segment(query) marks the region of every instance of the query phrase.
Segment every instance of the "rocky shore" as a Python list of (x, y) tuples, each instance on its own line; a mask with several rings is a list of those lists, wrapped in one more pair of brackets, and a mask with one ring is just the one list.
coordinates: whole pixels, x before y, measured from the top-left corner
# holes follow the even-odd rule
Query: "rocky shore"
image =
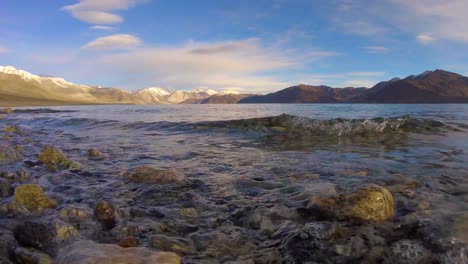
[[(112, 156), (96, 148), (84, 148), (79, 163), (58, 147), (37, 141), (35, 131), (20, 127), (15, 122), (15, 110), (7, 108), (0, 111), (0, 263), (44, 264), (49, 263), (69, 264), (80, 263), (157, 263), (161, 264), (190, 263), (419, 263), (468, 263), (466, 242), (444, 235), (445, 220), (434, 216), (430, 203), (415, 199), (425, 195), (424, 183), (410, 181), (369, 182), (345, 189), (335, 184), (323, 181), (315, 174), (288, 175), (279, 182), (268, 182), (258, 178), (236, 178), (235, 186), (245, 192), (271, 191), (271, 201), (275, 201), (275, 192), (287, 193), (290, 186), (305, 185), (303, 192), (295, 196), (296, 203), (277, 203), (271, 206), (264, 206), (253, 197), (250, 204), (237, 204), (235, 199), (226, 195), (225, 200), (207, 199), (209, 187), (201, 180), (178, 170), (145, 166), (127, 166), (118, 174), (109, 175), (96, 173), (92, 164), (106, 163)], [(103, 177), (110, 177), (112, 181), (86, 187), (78, 197), (73, 184), (87, 182), (87, 178), (98, 181)], [(95, 198), (96, 193), (120, 191), (121, 200)], [(112, 188), (114, 183), (127, 189)]]

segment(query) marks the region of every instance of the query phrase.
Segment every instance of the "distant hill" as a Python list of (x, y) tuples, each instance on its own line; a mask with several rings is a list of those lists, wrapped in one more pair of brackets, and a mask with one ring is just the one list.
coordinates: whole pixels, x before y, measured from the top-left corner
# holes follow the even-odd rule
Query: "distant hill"
[(358, 95), (365, 92), (366, 88), (345, 88), (339, 89), (326, 86), (312, 86), (301, 84), (301, 85), (290, 87), (277, 92), (264, 95), (253, 96), (240, 100), (240, 103), (336, 103), (345, 102)]
[(58, 77), (43, 76), (35, 75), (11, 66), (0, 67), (0, 106), (64, 105), (81, 104), (222, 104), (249, 103), (468, 103), (468, 78), (458, 74), (442, 70), (428, 71), (418, 75), (412, 75), (403, 79), (397, 78), (381, 82), (370, 88), (334, 88), (327, 86), (314, 86), (302, 84), (264, 95), (237, 94), (233, 92), (218, 92), (207, 89), (181, 90), (170, 92), (158, 87), (151, 87), (132, 92), (116, 88), (105, 88), (75, 84)]
[(378, 83), (373, 87), (369, 89), (363, 88), (333, 88), (326, 86), (316, 86), (300, 85), (287, 88), (274, 93), (258, 96), (254, 96), (243, 99), (238, 103), (468, 103), (468, 78), (458, 74), (441, 70), (427, 71), (419, 75), (413, 75), (409, 76), (404, 79), (394, 78), (388, 81)]

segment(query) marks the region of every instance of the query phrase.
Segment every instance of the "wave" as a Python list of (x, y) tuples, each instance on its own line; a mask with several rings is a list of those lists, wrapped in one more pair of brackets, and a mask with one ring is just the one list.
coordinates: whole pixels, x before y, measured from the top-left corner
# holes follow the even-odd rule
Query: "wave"
[(406, 133), (404, 132), (433, 134), (448, 131), (462, 131), (459, 127), (431, 119), (414, 118), (410, 116), (406, 116), (386, 118), (360, 119), (344, 119), (340, 118), (324, 120), (313, 119), (285, 114), (269, 117), (246, 119), (224, 121), (202, 122), (194, 124), (194, 128), (199, 129), (209, 129), (213, 128), (226, 129), (238, 129), (271, 133), (290, 133), (303, 135), (320, 136), (333, 136), (337, 137), (366, 136), (380, 135), (392, 133)]
[(57, 110), (45, 108), (41, 108), (39, 109), (15, 109), (14, 112), (16, 114), (40, 114), (57, 113), (64, 113), (79, 112), (76, 110)]

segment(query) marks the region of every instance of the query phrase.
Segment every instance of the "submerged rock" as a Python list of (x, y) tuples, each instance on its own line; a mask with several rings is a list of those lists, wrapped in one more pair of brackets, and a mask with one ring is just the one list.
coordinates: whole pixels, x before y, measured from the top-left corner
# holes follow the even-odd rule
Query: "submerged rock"
[(138, 245), (138, 239), (132, 236), (130, 236), (128, 237), (123, 239), (119, 242), (119, 246), (124, 247), (122, 248), (137, 247)]
[(62, 208), (59, 212), (59, 218), (63, 220), (70, 223), (79, 223), (87, 221), (91, 219), (91, 217), (87, 210), (83, 208), (76, 206), (70, 206), (68, 207)]
[(146, 166), (142, 166), (133, 169), (123, 174), (124, 178), (130, 181), (136, 182), (147, 183), (162, 184), (166, 184), (179, 182), (183, 180), (172, 170), (157, 169), (150, 167)]
[(75, 242), (67, 247), (62, 251), (57, 259), (57, 264), (112, 264), (116, 263), (135, 264), (155, 263), (160, 264), (177, 264), (181, 263), (181, 258), (177, 254), (170, 252), (154, 252), (148, 249), (140, 247), (123, 248), (117, 245), (107, 244), (100, 244), (87, 240)]
[[(9, 208), (14, 211), (17, 209), (21, 212), (23, 207), (24, 208), (31, 212), (40, 212), (57, 206), (57, 202), (54, 200), (46, 196), (42, 188), (35, 184), (25, 184), (19, 186), (15, 189), (13, 201), (10, 203)], [(22, 208), (17, 208), (18, 207), (22, 207)]]
[(334, 196), (316, 197), (309, 205), (311, 209), (318, 211), (318, 213), (331, 217), (336, 217), (340, 219), (352, 219), (373, 222), (381, 222), (390, 219), (394, 214), (394, 202), (392, 194), (383, 187), (372, 184), (361, 187), (350, 193)]
[(0, 165), (3, 165), (13, 163), (19, 161), (23, 159), (23, 156), (15, 150), (11, 148), (8, 146), (0, 144)]
[(6, 126), (3, 128), (3, 132), (4, 131), (8, 133), (13, 133), (17, 134), (21, 136), (25, 135), (24, 134), (22, 130), (19, 126)]
[(80, 164), (79, 164), (68, 159), (64, 153), (59, 149), (52, 146), (45, 146), (42, 150), (38, 157), (38, 160), (46, 165), (46, 167), (53, 170), (60, 169), (76, 169), (80, 168)]
[(10, 182), (5, 179), (1, 178), (0, 179), (0, 198), (3, 198), (11, 196), (13, 193), (14, 189)]
[(101, 159), (105, 158), (105, 155), (98, 150), (94, 148), (90, 148), (92, 149), (88, 149), (87, 152), (88, 157), (92, 159)]
[(60, 244), (69, 240), (80, 236), (79, 232), (74, 227), (59, 220), (47, 221), (35, 221), (26, 220), (14, 228), (14, 234), (16, 239), (22, 246), (35, 248), (46, 252), (53, 255), (55, 254)]
[(192, 252), (194, 250), (192, 245), (190, 241), (186, 239), (180, 238), (174, 238), (168, 237), (164, 235), (155, 235), (150, 238), (150, 244), (157, 249), (165, 251), (169, 251), (178, 253), (179, 254), (188, 254)]
[(52, 258), (48, 255), (38, 250), (31, 248), (30, 248), (19, 247), (14, 250), (14, 259), (15, 263), (22, 264), (53, 264), (54, 262)]
[(424, 247), (421, 242), (414, 240), (408, 240), (404, 239), (406, 240), (401, 240), (396, 242), (392, 245), (390, 249), (389, 258), (385, 262), (385, 264), (397, 263), (406, 264), (423, 264), (431, 262), (431, 252)]
[(98, 202), (94, 209), (94, 215), (97, 220), (101, 223), (103, 229), (105, 230), (109, 230), (115, 227), (117, 219), (116, 211), (113, 205), (110, 203), (106, 201), (101, 201), (99, 202)]
[(17, 171), (7, 172), (0, 172), (0, 178), (6, 179), (7, 180), (11, 183), (23, 183), (27, 181), (30, 177), (30, 173), (27, 171), (23, 169), (21, 169)]

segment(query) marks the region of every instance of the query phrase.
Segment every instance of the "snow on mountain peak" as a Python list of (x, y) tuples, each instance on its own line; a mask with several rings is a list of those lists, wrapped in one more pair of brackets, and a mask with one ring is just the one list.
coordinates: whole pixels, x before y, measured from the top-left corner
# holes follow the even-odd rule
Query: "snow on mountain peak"
[(141, 94), (146, 93), (155, 95), (160, 96), (165, 96), (170, 94), (170, 93), (162, 88), (158, 87), (151, 87), (147, 88), (141, 89), (135, 92), (135, 94)]
[(2, 72), (6, 74), (18, 75), (19, 76), (23, 79), (27, 80), (38, 79), (43, 78), (41, 77), (22, 70), (16, 69), (15, 67), (11, 66), (0, 66), (0, 72)]

